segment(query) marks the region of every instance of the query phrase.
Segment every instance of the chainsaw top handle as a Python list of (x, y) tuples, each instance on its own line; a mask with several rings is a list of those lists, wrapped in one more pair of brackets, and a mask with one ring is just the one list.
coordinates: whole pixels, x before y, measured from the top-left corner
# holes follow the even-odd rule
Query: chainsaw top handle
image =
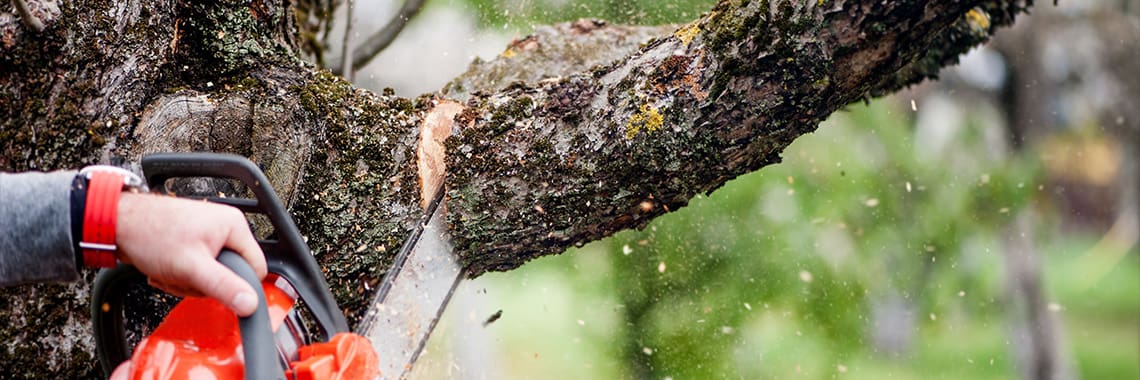
[(258, 241), (265, 255), (269, 272), (278, 274), (288, 280), (308, 307), (326, 340), (339, 332), (349, 332), (348, 325), (334, 298), (324, 277), (292, 219), (260, 169), (248, 159), (238, 155), (214, 153), (160, 153), (144, 156), (141, 163), (145, 178), (151, 191), (165, 191), (167, 181), (175, 178), (206, 177), (232, 179), (242, 182), (255, 195), (254, 199), (222, 197), (203, 197), (209, 201), (233, 206), (244, 212), (266, 215), (275, 230), (267, 239)]

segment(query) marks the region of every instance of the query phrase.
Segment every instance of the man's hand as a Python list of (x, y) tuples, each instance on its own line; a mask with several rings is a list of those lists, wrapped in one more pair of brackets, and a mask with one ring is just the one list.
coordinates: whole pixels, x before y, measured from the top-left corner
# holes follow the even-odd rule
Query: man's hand
[(215, 260), (223, 247), (232, 250), (244, 257), (261, 278), (268, 272), (264, 255), (250, 230), (243, 214), (236, 208), (207, 202), (147, 194), (123, 193), (119, 201), (116, 240), (121, 261), (133, 265), (148, 277), (151, 285), (178, 296), (205, 296), (218, 300), (240, 316), (250, 316), (256, 308), (257, 298), (252, 288), (234, 273)]

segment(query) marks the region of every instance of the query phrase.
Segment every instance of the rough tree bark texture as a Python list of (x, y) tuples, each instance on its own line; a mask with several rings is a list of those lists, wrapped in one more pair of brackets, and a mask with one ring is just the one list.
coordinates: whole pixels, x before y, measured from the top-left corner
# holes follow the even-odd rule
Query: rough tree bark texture
[[(729, 179), (778, 161), (781, 150), (798, 136), (812, 131), (822, 119), (850, 102), (885, 93), (928, 78), (1031, 5), (1032, 0), (858, 1), (724, 1), (688, 25), (665, 29), (618, 28), (595, 22), (569, 24), (512, 44), (496, 62), (477, 64), (445, 92), (465, 100), (446, 143), (449, 220), (463, 264), (471, 275), (517, 267), (528, 260), (647, 223), (651, 218), (684, 206), (693, 195), (712, 191)], [(144, 153), (163, 151), (222, 151), (248, 155), (263, 167), (292, 210), (351, 320), (355, 320), (407, 231), (420, 216), (416, 150), (420, 125), (442, 100), (439, 95), (409, 99), (364, 91), (299, 60), (291, 3), (236, 0), (201, 2), (172, 0), (111, 2), (93, 0), (70, 2), (29, 2), (45, 28), (38, 32), (6, 12), (0, 21), (0, 170), (71, 168), (98, 162), (133, 166)], [(88, 324), (86, 282), (65, 286), (29, 286), (0, 297), (1, 372), (7, 377), (85, 378), (97, 375)], [(612, 54), (555, 65), (570, 50), (558, 48), (591, 41), (614, 41)], [(656, 36), (642, 45), (641, 34)]]

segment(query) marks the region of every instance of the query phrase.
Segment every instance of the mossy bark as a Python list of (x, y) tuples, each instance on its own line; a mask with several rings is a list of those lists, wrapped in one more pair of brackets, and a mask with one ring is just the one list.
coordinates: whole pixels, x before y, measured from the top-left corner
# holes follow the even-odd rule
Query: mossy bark
[[(852, 101), (888, 92), (932, 76), (1028, 6), (1031, 1), (837, 1), (781, 2), (726, 0), (691, 24), (669, 29), (642, 45), (646, 29), (618, 30), (592, 21), (567, 24), (521, 42), (561, 46), (590, 41), (616, 41), (611, 52), (565, 64), (563, 52), (528, 61), (534, 45), (512, 45), (496, 62), (475, 66), (446, 91), (467, 101), (448, 144), (448, 217), (459, 253), (470, 275), (514, 268), (528, 260), (644, 224), (651, 218), (684, 206), (696, 194), (710, 192), (734, 177), (778, 161), (780, 151), (797, 136), (811, 132), (824, 117)], [(63, 3), (34, 12), (47, 26), (41, 33), (23, 27), (14, 16), (0, 19), (0, 170), (73, 168), (97, 162), (135, 166), (143, 153), (162, 151), (227, 151), (249, 156), (261, 165), (290, 207), (349, 317), (354, 321), (404, 237), (421, 214), (415, 151), (421, 122), (437, 101), (432, 95), (411, 99), (363, 91), (300, 60), (290, 2), (242, 1), (189, 2), (176, 0), (116, 3), (92, 0)], [(9, 349), (0, 351), (0, 372), (11, 378), (84, 378), (97, 376), (87, 313), (87, 281), (74, 284), (29, 286), (0, 297), (0, 335)], [(214, 182), (198, 191), (231, 190)]]

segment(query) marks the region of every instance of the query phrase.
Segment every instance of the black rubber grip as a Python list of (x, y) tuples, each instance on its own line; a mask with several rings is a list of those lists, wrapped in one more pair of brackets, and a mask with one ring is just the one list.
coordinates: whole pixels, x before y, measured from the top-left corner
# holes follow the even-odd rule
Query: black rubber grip
[(258, 298), (257, 308), (253, 314), (247, 317), (239, 317), (239, 324), (243, 348), (245, 375), (245, 380), (272, 379), (284, 380), (284, 369), (280, 367), (276, 354), (276, 346), (270, 323), (266, 297), (256, 274), (247, 262), (238, 254), (229, 250), (223, 250), (218, 257), (218, 261), (235, 273), (253, 287)]

